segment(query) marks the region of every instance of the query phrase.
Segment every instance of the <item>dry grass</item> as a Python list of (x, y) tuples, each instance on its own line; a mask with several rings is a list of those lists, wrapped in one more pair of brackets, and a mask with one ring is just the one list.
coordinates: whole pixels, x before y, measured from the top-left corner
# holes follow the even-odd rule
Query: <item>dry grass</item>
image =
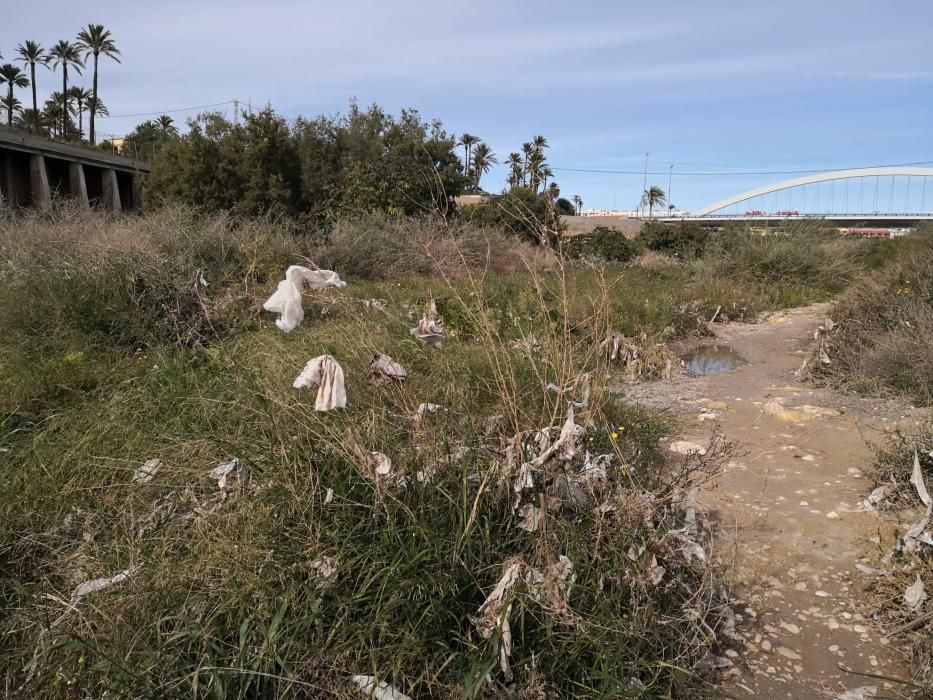
[(827, 365), (814, 356), (809, 375), (816, 381), (865, 394), (903, 396), (922, 406), (933, 403), (933, 321), (933, 239), (920, 233), (903, 245), (897, 256), (875, 272), (860, 279), (845, 293), (833, 309), (832, 316), (838, 327), (826, 336), (823, 346), (831, 362)]
[[(347, 680), (353, 673), (375, 674), (415, 697), (560, 696), (691, 697), (704, 685), (700, 661), (730, 634), (728, 599), (716, 571), (695, 556), (683, 494), (707, 478), (729, 454), (721, 446), (700, 457), (668, 462), (658, 446), (666, 426), (658, 416), (623, 404), (604, 390), (609, 368), (598, 341), (623, 324), (653, 325), (662, 308), (619, 316), (621, 278), (596, 267), (573, 271), (555, 262), (549, 274), (498, 275), (463, 261), (491, 260), (472, 243), (455, 256), (443, 241), (425, 253), (440, 276), (371, 283), (350, 276), (351, 286), (307, 297), (305, 323), (286, 336), (254, 307), (273, 289), (286, 264), (326, 248), (258, 225), (161, 212), (154, 220), (88, 221), (109, 230), (81, 236), (81, 224), (26, 222), (36, 244), (5, 228), (7, 302), (31, 293), (33, 314), (7, 309), (8, 333), (0, 342), (8, 391), (0, 457), (0, 563), (3, 567), (0, 672), (6, 696), (50, 698), (68, 694), (215, 698), (359, 696)], [(523, 572), (544, 571), (563, 556), (573, 562), (575, 579), (569, 593), (546, 576), (543, 589), (523, 582), (511, 594), (512, 680), (500, 670), (502, 631), (485, 638), (471, 620), (509, 562), (519, 562)], [(347, 374), (348, 409), (316, 414), (307, 393), (290, 387), (305, 361), (326, 351), (336, 356)], [(543, 429), (554, 439), (572, 401), (582, 401), (589, 386), (587, 403), (576, 410), (577, 453), (540, 464), (526, 489), (514, 489), (522, 465), (540, 450)], [(448, 329), (445, 347), (436, 353), (412, 338), (410, 308), (418, 309), (433, 296)], [(365, 382), (367, 363), (376, 351), (389, 354), (411, 373), (406, 384), (374, 387)], [(71, 604), (68, 599), (78, 582), (129, 569), (130, 580)], [(607, 474), (584, 492), (570, 488), (588, 453), (608, 455)], [(207, 473), (235, 456), (246, 469), (222, 495)], [(393, 477), (375, 481), (359, 450), (384, 452), (393, 461)], [(520, 530), (516, 495), (523, 505), (544, 505), (545, 518), (538, 532)], [(152, 457), (162, 460), (161, 470), (149, 484), (132, 484), (134, 469)], [(204, 307), (192, 317), (171, 315), (192, 300)], [(335, 564), (336, 581), (321, 580), (324, 557)], [(417, 417), (422, 402), (441, 404), (445, 410)], [(384, 311), (362, 304), (373, 296), (385, 300)]]

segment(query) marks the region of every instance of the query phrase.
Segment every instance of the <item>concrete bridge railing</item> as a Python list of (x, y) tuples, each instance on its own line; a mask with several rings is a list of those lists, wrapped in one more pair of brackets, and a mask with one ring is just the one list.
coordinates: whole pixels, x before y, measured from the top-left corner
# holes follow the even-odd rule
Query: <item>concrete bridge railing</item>
[(95, 206), (115, 212), (141, 210), (144, 203), (144, 181), (149, 172), (149, 163), (87, 148), (65, 144), (0, 129), (0, 204), (13, 207), (30, 207), (42, 210), (50, 208), (54, 195), (71, 197), (83, 207)]

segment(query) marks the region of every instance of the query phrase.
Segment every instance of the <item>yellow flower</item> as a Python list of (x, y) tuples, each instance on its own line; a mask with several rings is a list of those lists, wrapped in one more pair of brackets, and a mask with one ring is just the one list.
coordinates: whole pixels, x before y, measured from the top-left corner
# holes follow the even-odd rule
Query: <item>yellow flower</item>
[(623, 432), (625, 431), (625, 427), (623, 426), (618, 426), (618, 431)]
[(591, 442), (593, 442), (593, 437), (589, 437), (588, 441)]
[(613, 432), (611, 433), (611, 437), (612, 439), (616, 439), (619, 437), (617, 432)]

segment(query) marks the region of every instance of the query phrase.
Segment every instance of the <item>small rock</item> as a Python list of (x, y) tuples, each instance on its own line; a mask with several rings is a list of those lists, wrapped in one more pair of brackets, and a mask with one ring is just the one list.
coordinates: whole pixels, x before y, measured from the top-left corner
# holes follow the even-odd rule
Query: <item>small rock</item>
[(777, 648), (777, 653), (791, 660), (802, 660), (802, 657), (796, 652), (786, 647), (782, 646)]

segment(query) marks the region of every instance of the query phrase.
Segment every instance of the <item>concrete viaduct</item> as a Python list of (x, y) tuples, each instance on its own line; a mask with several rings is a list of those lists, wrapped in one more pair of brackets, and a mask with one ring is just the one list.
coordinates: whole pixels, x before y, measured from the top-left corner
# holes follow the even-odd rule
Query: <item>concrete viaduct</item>
[(0, 205), (12, 207), (28, 207), (44, 210), (50, 207), (54, 196), (68, 196), (84, 207), (94, 206), (116, 212), (141, 210), (143, 206), (143, 182), (149, 171), (149, 163), (83, 147), (70, 145), (0, 129)]

